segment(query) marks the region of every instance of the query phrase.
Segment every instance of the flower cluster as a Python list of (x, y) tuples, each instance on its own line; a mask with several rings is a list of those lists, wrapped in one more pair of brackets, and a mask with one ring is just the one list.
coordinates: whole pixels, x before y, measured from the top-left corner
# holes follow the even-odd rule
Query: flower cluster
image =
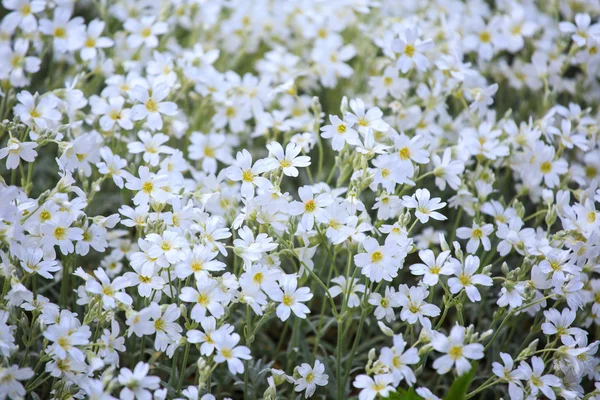
[(597, 1), (431, 0), (417, 2), (390, 0), (120, 0), (85, 2), (69, 0), (2, 0), (0, 35), (0, 398), (86, 398), (110, 400), (276, 398), (441, 399), (600, 399), (600, 209), (600, 6)]

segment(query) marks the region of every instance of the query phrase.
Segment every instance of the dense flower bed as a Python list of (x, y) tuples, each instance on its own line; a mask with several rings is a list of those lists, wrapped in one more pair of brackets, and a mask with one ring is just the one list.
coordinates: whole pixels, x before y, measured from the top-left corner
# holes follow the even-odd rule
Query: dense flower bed
[(289, 399), (307, 397), (345, 399), (600, 399), (600, 359), (597, 355), (600, 317), (600, 135), (600, 5), (597, 0), (542, 1), (524, 0), (377, 0), (3, 0), (0, 27), (0, 349), (0, 398), (65, 399)]

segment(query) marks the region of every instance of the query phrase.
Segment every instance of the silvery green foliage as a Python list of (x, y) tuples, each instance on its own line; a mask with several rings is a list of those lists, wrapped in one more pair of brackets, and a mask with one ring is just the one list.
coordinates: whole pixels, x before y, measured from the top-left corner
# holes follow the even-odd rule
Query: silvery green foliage
[(600, 360), (597, 355), (600, 318), (600, 137), (600, 6), (597, 1), (429, 0), (416, 2), (391, 0), (100, 0), (96, 1), (2, 0), (0, 44), (0, 399), (236, 399), (355, 398), (584, 399), (600, 399)]

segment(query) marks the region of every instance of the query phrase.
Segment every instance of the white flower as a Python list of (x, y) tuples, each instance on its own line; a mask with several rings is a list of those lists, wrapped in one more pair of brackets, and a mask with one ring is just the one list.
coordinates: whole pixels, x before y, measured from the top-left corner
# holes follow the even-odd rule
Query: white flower
[(561, 312), (553, 308), (544, 311), (544, 316), (546, 317), (546, 321), (541, 325), (542, 331), (545, 335), (558, 335), (563, 342), (568, 339), (573, 340), (573, 337), (582, 333), (581, 329), (575, 327), (571, 327), (577, 316), (576, 311), (565, 307)]
[(147, 126), (152, 130), (157, 130), (162, 129), (163, 125), (162, 115), (172, 116), (177, 113), (177, 106), (174, 102), (168, 101), (163, 101), (169, 94), (169, 89), (167, 85), (163, 83), (159, 83), (149, 90), (139, 85), (134, 87), (131, 92), (134, 99), (141, 103), (133, 106), (131, 110), (132, 118), (135, 122), (147, 118)]
[(120, 96), (110, 97), (108, 101), (95, 95), (90, 98), (90, 104), (92, 108), (92, 112), (97, 115), (101, 115), (99, 122), (101, 128), (106, 131), (112, 130), (115, 126), (115, 124), (124, 129), (129, 130), (133, 129), (133, 124), (131, 120), (130, 108), (123, 108), (125, 102), (124, 98)]
[(127, 368), (122, 368), (118, 376), (118, 381), (123, 387), (120, 393), (120, 398), (124, 400), (135, 400), (133, 399), (145, 400), (152, 397), (150, 390), (154, 390), (159, 388), (160, 378), (155, 376), (148, 376), (148, 374), (150, 367), (147, 363), (142, 362), (138, 362), (133, 371)]
[(492, 365), (492, 370), (495, 375), (508, 383), (509, 394), (511, 399), (519, 400), (523, 398), (523, 389), (519, 380), (520, 372), (514, 368), (514, 362), (511, 356), (506, 353), (500, 352), (499, 354), (504, 364), (504, 366), (498, 362), (494, 362)]
[(252, 166), (252, 157), (248, 151), (245, 149), (237, 153), (235, 165), (228, 168), (227, 170), (227, 174), (230, 179), (234, 181), (242, 181), (241, 194), (246, 198), (250, 198), (254, 197), (254, 186), (265, 187), (267, 186), (267, 179), (258, 175), (270, 170), (273, 167), (265, 160), (257, 160)]
[[(342, 293), (346, 299), (347, 297), (347, 306), (350, 308), (358, 307), (360, 304), (360, 300), (359, 293), (364, 293), (366, 287), (362, 284), (357, 283), (357, 281), (348, 280), (348, 282), (344, 276), (341, 276), (331, 279), (331, 282), (335, 284), (335, 285), (328, 289), (332, 297), (336, 297)], [(352, 282), (352, 286), (350, 287), (350, 282)]]
[(432, 341), (432, 345), (436, 351), (446, 354), (434, 361), (433, 366), (439, 374), (445, 374), (455, 366), (458, 376), (462, 375), (471, 369), (471, 363), (467, 360), (478, 360), (484, 357), (483, 349), (483, 345), (478, 343), (464, 344), (465, 336), (465, 328), (456, 324), (452, 329), (448, 337), (441, 334), (435, 336)]
[(392, 50), (400, 55), (397, 62), (397, 68), (403, 73), (407, 73), (413, 66), (418, 71), (424, 71), (429, 67), (430, 63), (428, 59), (424, 53), (433, 48), (433, 41), (430, 39), (422, 40), (418, 38), (417, 27), (405, 29), (403, 36), (398, 39), (395, 39), (392, 43)]
[(237, 346), (241, 337), (235, 333), (229, 334), (221, 333), (214, 336), (215, 346), (217, 351), (214, 360), (217, 363), (227, 362), (229, 370), (233, 375), (244, 372), (244, 365), (241, 359), (245, 360), (249, 360), (252, 358), (250, 354), (250, 349), (245, 346)]
[(366, 276), (374, 282), (379, 282), (383, 280), (391, 282), (392, 278), (396, 277), (398, 271), (402, 265), (403, 260), (398, 258), (400, 247), (392, 243), (380, 246), (376, 239), (368, 236), (363, 242), (362, 245), (365, 252), (357, 254), (353, 257), (357, 267), (361, 269), (362, 274)]
[(61, 314), (60, 323), (49, 326), (42, 336), (52, 343), (47, 350), (48, 352), (59, 359), (63, 360), (70, 356), (74, 359), (80, 361), (84, 361), (85, 357), (84, 352), (76, 346), (83, 346), (89, 343), (89, 339), (92, 334), (88, 325), (81, 326), (80, 322), (70, 313), (63, 315)]
[(32, 56), (26, 56), (29, 49), (29, 41), (20, 38), (15, 41), (13, 46), (0, 47), (0, 73), (0, 77), (4, 79), (8, 78), (11, 85), (18, 87), (22, 87), (29, 84), (30, 80), (26, 75), (26, 73), (32, 74), (38, 72), (40, 68), (41, 61), (38, 57)]
[(367, 375), (357, 375), (353, 383), (353, 386), (361, 390), (358, 397), (359, 400), (374, 400), (379, 395), (383, 397), (388, 397), (389, 393), (396, 389), (390, 384), (393, 382), (393, 376), (390, 374), (379, 374), (381, 375), (376, 375), (372, 378)]
[(362, 99), (352, 99), (349, 103), (351, 110), (352, 108), (353, 113), (347, 112), (345, 116), (345, 120), (358, 126), (358, 130), (364, 135), (371, 131), (386, 132), (390, 126), (382, 119), (383, 113), (379, 107), (373, 107), (367, 110)]
[(303, 149), (291, 142), (287, 145), (284, 153), (284, 150), (280, 143), (274, 141), (267, 144), (267, 149), (274, 158), (269, 160), (275, 168), (281, 168), (283, 173), (287, 176), (296, 177), (298, 176), (298, 171), (297, 167), (308, 167), (311, 163), (309, 156), (298, 156)]
[(105, 22), (95, 19), (88, 24), (86, 37), (83, 43), (83, 47), (81, 51), (81, 59), (88, 61), (94, 59), (98, 53), (98, 49), (112, 47), (114, 44), (113, 40), (107, 37), (100, 37), (105, 27)]
[(410, 267), (410, 269), (413, 275), (423, 275), (423, 283), (424, 283), (430, 286), (434, 286), (438, 283), (440, 275), (450, 275), (454, 272), (452, 267), (447, 261), (451, 251), (443, 251), (436, 258), (432, 250), (427, 249), (419, 251), (419, 256), (423, 263), (415, 264)]
[(55, 52), (62, 53), (74, 51), (80, 49), (83, 45), (85, 37), (85, 26), (83, 17), (79, 16), (72, 18), (72, 10), (68, 7), (55, 7), (53, 15), (53, 20), (43, 18), (40, 22), (39, 30), (46, 35), (53, 37), (53, 47)]
[(391, 372), (393, 379), (393, 385), (397, 387), (404, 378), (409, 386), (411, 386), (416, 382), (416, 378), (410, 366), (418, 363), (420, 359), (417, 348), (412, 348), (406, 349), (407, 344), (402, 335), (393, 335), (393, 347), (382, 347), (379, 359), (384, 365), (388, 367)]
[(149, 48), (154, 48), (158, 46), (158, 36), (168, 32), (168, 25), (164, 22), (156, 22), (154, 16), (144, 16), (138, 19), (130, 18), (124, 23), (124, 27), (130, 34), (127, 38), (128, 45), (132, 48), (136, 48), (143, 45)]
[(425, 299), (429, 293), (428, 291), (420, 287), (411, 287), (408, 293), (399, 292), (399, 303), (403, 308), (400, 315), (401, 319), (408, 322), (409, 324), (413, 324), (417, 322), (417, 320), (422, 321), (428, 317), (437, 317), (440, 313), (440, 308), (434, 305), (427, 303)]
[(535, 356), (531, 358), (531, 366), (526, 362), (522, 360), (518, 368), (518, 378), (526, 381), (531, 395), (536, 396), (540, 391), (547, 397), (552, 400), (553, 400), (557, 397), (551, 387), (561, 387), (561, 382), (559, 378), (554, 375), (550, 374), (543, 375), (545, 366), (543, 360), (539, 357)]
[(410, 86), (409, 82), (407, 79), (399, 77), (397, 69), (389, 65), (384, 71), (382, 76), (373, 76), (369, 78), (370, 85), (373, 89), (373, 94), (379, 98), (384, 98), (389, 94), (396, 99), (400, 97), (407, 91)]
[(404, 207), (416, 209), (415, 215), (421, 223), (425, 223), (429, 221), (430, 218), (437, 220), (445, 220), (448, 218), (440, 213), (435, 211), (446, 206), (446, 202), (440, 202), (440, 198), (437, 197), (430, 199), (430, 192), (426, 189), (417, 189), (413, 196), (403, 196), (402, 200)]
[(288, 211), (290, 215), (302, 215), (301, 222), (302, 225), (307, 231), (313, 228), (315, 221), (322, 223), (328, 223), (328, 215), (326, 209), (333, 201), (332, 197), (327, 193), (321, 193), (316, 196), (311, 188), (307, 186), (303, 186), (298, 189), (298, 194), (301, 200), (302, 201), (295, 201), (290, 204)]
[(124, 187), (124, 177), (127, 178), (131, 175), (123, 169), (127, 166), (127, 161), (118, 156), (113, 154), (109, 147), (104, 147), (100, 149), (100, 155), (104, 161), (96, 163), (96, 166), (101, 174), (105, 174), (111, 176), (116, 186), (121, 189)]
[(46, 7), (46, 0), (4, 0), (2, 3), (3, 7), (11, 11), (3, 17), (8, 25), (21, 28), (24, 32), (28, 33), (35, 32), (39, 26), (35, 14), (42, 12)]
[(0, 159), (7, 157), (6, 165), (7, 169), (15, 169), (19, 167), (20, 161), (22, 159), (27, 162), (33, 163), (38, 153), (33, 149), (37, 148), (38, 144), (34, 142), (20, 142), (16, 137), (10, 137), (7, 143), (7, 147), (0, 149)]
[(8, 397), (10, 399), (15, 398), (24, 398), (26, 394), (25, 387), (18, 381), (24, 381), (29, 379), (34, 375), (34, 371), (30, 367), (21, 368), (17, 365), (12, 365), (5, 368), (0, 368), (0, 398), (4, 398)]
[(61, 118), (61, 113), (56, 109), (57, 105), (57, 99), (53, 96), (48, 96), (40, 98), (38, 94), (34, 96), (28, 91), (23, 91), (16, 95), (19, 102), (14, 108), (15, 114), (19, 116), (22, 122), (34, 129), (49, 129), (54, 127)]
[(451, 160), (451, 150), (447, 148), (444, 152), (441, 159), (437, 154), (433, 154), (431, 159), (434, 166), (435, 183), (441, 190), (445, 190), (447, 183), (452, 189), (457, 190), (462, 182), (459, 176), (464, 170), (464, 162), (457, 160)]
[(297, 288), (298, 283), (296, 275), (288, 275), (280, 280), (281, 290), (270, 295), (273, 300), (280, 303), (277, 307), (276, 312), (277, 315), (282, 321), (286, 321), (289, 317), (292, 311), (293, 311), (296, 316), (302, 319), (306, 318), (306, 314), (310, 313), (310, 309), (302, 303), (311, 299), (313, 296), (308, 287)]
[(295, 380), (295, 391), (298, 392), (305, 390), (305, 397), (307, 398), (312, 396), (316, 390), (317, 385), (320, 386), (325, 386), (328, 382), (328, 375), (324, 374), (325, 366), (318, 360), (316, 360), (313, 368), (309, 364), (305, 363), (298, 367), (297, 371), (300, 376), (301, 377)]
[(332, 148), (336, 151), (341, 151), (346, 143), (357, 146), (356, 145), (361, 145), (358, 134), (351, 126), (353, 124), (342, 120), (337, 116), (335, 115), (330, 115), (329, 118), (331, 125), (326, 125), (321, 128), (321, 137), (328, 139), (332, 139)]
[(148, 204), (150, 200), (161, 202), (166, 202), (169, 196), (167, 192), (163, 189), (168, 185), (167, 176), (163, 175), (157, 175), (150, 172), (148, 167), (144, 166), (140, 166), (138, 170), (139, 178), (132, 176), (128, 177), (128, 181), (125, 186), (129, 189), (138, 192), (133, 199), (134, 204), (139, 205)]
[(189, 342), (194, 344), (199, 343), (201, 344), (200, 351), (202, 355), (209, 356), (215, 351), (215, 342), (213, 338), (219, 335), (228, 335), (232, 333), (234, 328), (228, 324), (224, 324), (217, 328), (216, 319), (211, 316), (207, 316), (201, 321), (202, 331), (194, 329), (189, 330), (186, 335)]
[(191, 318), (200, 323), (205, 318), (207, 309), (215, 318), (220, 318), (224, 313), (224, 303), (228, 301), (228, 296), (223, 293), (214, 279), (208, 276), (201, 276), (196, 282), (196, 289), (191, 287), (185, 287), (181, 289), (181, 293), (179, 297), (186, 302), (195, 303), (190, 314)]
[(373, 315), (379, 320), (385, 318), (389, 323), (396, 319), (394, 308), (400, 306), (400, 294), (396, 292), (394, 288), (388, 285), (385, 289), (385, 293), (383, 296), (376, 292), (370, 293), (368, 301), (369, 304), (376, 306)]
[(580, 47), (584, 46), (589, 38), (600, 35), (600, 26), (598, 23), (591, 25), (591, 17), (589, 14), (577, 13), (574, 18), (575, 24), (567, 21), (559, 23), (560, 32), (572, 34), (571, 39)]
[(482, 274), (476, 274), (477, 270), (479, 269), (480, 263), (479, 257), (468, 254), (463, 264), (457, 260), (453, 259), (452, 265), (454, 269), (454, 273), (455, 277), (448, 279), (448, 283), (451, 293), (455, 294), (464, 289), (469, 299), (473, 302), (477, 302), (481, 300), (481, 296), (475, 285), (492, 286), (494, 281), (489, 276)]
[(480, 242), (482, 243), (485, 251), (489, 251), (491, 248), (491, 243), (488, 237), (493, 231), (493, 224), (487, 224), (480, 226), (474, 222), (473, 223), (472, 228), (461, 227), (457, 229), (456, 236), (462, 239), (469, 239), (468, 243), (466, 248), (468, 252), (474, 254), (478, 250)]

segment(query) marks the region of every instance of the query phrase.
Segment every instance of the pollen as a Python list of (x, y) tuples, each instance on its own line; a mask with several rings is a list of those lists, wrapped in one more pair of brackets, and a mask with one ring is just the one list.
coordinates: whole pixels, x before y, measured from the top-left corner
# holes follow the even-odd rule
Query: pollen
[(404, 49), (404, 54), (408, 55), (407, 56), (412, 58), (415, 54), (416, 53), (416, 49), (414, 45), (407, 44)]
[(202, 263), (199, 261), (195, 261), (191, 263), (190, 268), (193, 272), (200, 272), (203, 268), (203, 263)]
[(40, 219), (42, 222), (49, 221), (47, 220), (51, 219), (51, 213), (49, 211), (45, 210), (40, 213)]
[(293, 298), (287, 294), (283, 296), (282, 300), (282, 304), (289, 307), (293, 305)]
[(491, 42), (491, 35), (489, 32), (485, 31), (484, 31), (479, 34), (479, 38), (482, 43), (487, 43)]
[(153, 183), (151, 182), (145, 182), (142, 187), (143, 192), (144, 192), (148, 194), (152, 192), (153, 188)]
[(152, 32), (150, 28), (149, 27), (145, 27), (141, 30), (140, 34), (143, 38), (147, 38), (151, 36)]
[(254, 178), (253, 174), (251, 170), (247, 170), (242, 172), (242, 180), (245, 182), (252, 182)]
[(463, 353), (462, 347), (460, 346), (453, 346), (449, 349), (448, 354), (452, 360), (456, 360), (461, 357), (462, 357)]
[(372, 253), (371, 258), (372, 263), (377, 263), (381, 262), (383, 258), (383, 254), (380, 251), (376, 251)]
[(311, 213), (315, 211), (316, 209), (316, 205), (315, 201), (311, 199), (305, 203), (305, 211), (309, 213)]
[(216, 152), (214, 148), (209, 146), (206, 146), (204, 149), (204, 153), (205, 157), (210, 158), (214, 158), (216, 154)]
[(151, 98), (146, 101), (145, 106), (148, 111), (149, 112), (153, 113), (158, 112), (158, 105), (156, 101)]
[(154, 321), (154, 326), (157, 331), (163, 331), (165, 327), (166, 324), (165, 323), (162, 319), (158, 319)]
[(347, 128), (345, 124), (339, 124), (336, 129), (338, 134), (344, 134), (347, 130)]
[(61, 27), (56, 27), (54, 30), (54, 36), (58, 38), (66, 38), (66, 32), (65, 28)]
[(540, 166), (540, 170), (543, 174), (547, 174), (552, 171), (552, 166), (551, 162), (547, 161), (544, 161)]
[(61, 227), (57, 227), (54, 231), (54, 237), (58, 240), (65, 240), (67, 236), (66, 233), (66, 229)]
[(403, 147), (405, 148), (400, 149), (398, 153), (399, 153), (400, 158), (403, 160), (409, 160), (411, 155), (411, 152), (409, 148), (407, 147)]
[(467, 286), (471, 285), (472, 279), (471, 281), (471, 276), (465, 274), (461, 274), (459, 277), (459, 280), (463, 286)]
[(205, 293), (201, 293), (198, 295), (197, 302), (197, 303), (201, 305), (207, 307), (210, 302), (209, 296)]

